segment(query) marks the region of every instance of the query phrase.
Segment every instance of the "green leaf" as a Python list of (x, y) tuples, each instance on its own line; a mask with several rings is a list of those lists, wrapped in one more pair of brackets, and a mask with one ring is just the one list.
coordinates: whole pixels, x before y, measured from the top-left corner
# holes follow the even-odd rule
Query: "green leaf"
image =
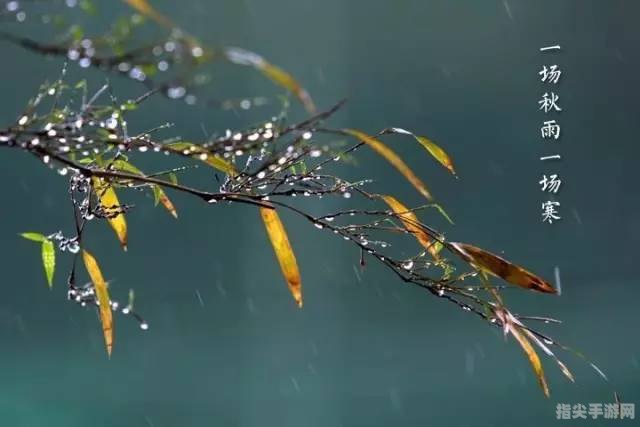
[(20, 236), (28, 240), (34, 241), (37, 242), (43, 242), (47, 241), (47, 237), (39, 233), (33, 232), (24, 232), (26, 233), (21, 233)]
[(178, 183), (178, 179), (176, 174), (172, 172), (168, 174), (169, 178), (169, 179), (172, 184), (177, 185)]
[(447, 213), (441, 205), (435, 203), (430, 206), (432, 207), (439, 211), (439, 212), (449, 223), (453, 225), (454, 223), (450, 216)]
[(135, 101), (131, 100), (128, 100), (120, 106), (120, 109), (123, 111), (131, 111), (137, 109), (138, 105)]
[(49, 288), (53, 287), (53, 280), (55, 269), (55, 248), (53, 242), (49, 240), (42, 241), (42, 260)]

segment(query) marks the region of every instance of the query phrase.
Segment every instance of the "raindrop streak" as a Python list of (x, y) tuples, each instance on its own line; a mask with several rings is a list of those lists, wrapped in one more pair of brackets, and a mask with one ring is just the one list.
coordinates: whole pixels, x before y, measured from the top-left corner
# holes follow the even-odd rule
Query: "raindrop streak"
[(200, 293), (199, 290), (196, 290), (196, 295), (201, 306), (204, 307), (204, 302)]
[(505, 8), (507, 14), (510, 20), (512, 20), (514, 19), (512, 13), (512, 12), (508, 3), (507, 0), (503, 0), (503, 4)]
[(561, 281), (560, 276), (560, 270), (558, 266), (555, 266), (554, 269), (554, 278), (558, 296), (560, 296), (562, 293)]

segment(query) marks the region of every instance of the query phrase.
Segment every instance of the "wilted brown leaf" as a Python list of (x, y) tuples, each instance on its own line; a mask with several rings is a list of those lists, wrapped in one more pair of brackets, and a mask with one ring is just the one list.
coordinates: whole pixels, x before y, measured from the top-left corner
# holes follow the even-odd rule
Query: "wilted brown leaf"
[(111, 355), (113, 344), (113, 322), (109, 295), (106, 282), (103, 277), (102, 273), (98, 264), (94, 257), (84, 249), (82, 253), (85, 267), (94, 286), (99, 305), (99, 309), (105, 343), (108, 355)]
[(361, 131), (353, 129), (343, 129), (343, 132), (356, 138), (368, 145), (388, 161), (425, 197), (430, 200), (432, 200), (432, 196), (427, 189), (426, 185), (420, 180), (398, 155), (383, 143), (377, 139)]
[(261, 207), (260, 210), (268, 235), (278, 260), (283, 274), (288, 284), (289, 289), (298, 306), (301, 308), (303, 303), (301, 278), (294, 253), (291, 246), (285, 229), (275, 209)]
[(547, 293), (557, 293), (551, 284), (541, 278), (519, 266), (512, 263), (492, 253), (469, 244), (463, 243), (450, 242), (446, 244), (451, 250), (465, 260), (486, 272), (501, 278), (509, 283), (525, 288)]

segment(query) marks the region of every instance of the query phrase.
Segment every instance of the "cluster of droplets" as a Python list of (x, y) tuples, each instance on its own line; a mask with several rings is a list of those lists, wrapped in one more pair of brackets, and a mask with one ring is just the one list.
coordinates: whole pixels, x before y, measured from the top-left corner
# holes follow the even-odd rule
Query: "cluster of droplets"
[(73, 254), (78, 253), (80, 249), (80, 245), (77, 236), (73, 237), (65, 237), (62, 232), (59, 231), (55, 233), (48, 236), (48, 239), (56, 243), (60, 251), (64, 252), (67, 251)]
[[(75, 41), (67, 48), (67, 59), (76, 62), (82, 68), (93, 66), (112, 71), (139, 82), (148, 82), (152, 76), (169, 73), (173, 67), (178, 72), (180, 63), (192, 63), (202, 60), (205, 54), (203, 47), (195, 45), (180, 34), (172, 34), (169, 39), (148, 49), (140, 49), (133, 53), (129, 52), (119, 56), (113, 57), (100, 54), (96, 47), (97, 42), (88, 38)], [(197, 102), (197, 96), (189, 92), (188, 85), (175, 83), (180, 79), (168, 75), (164, 80), (169, 83), (151, 83), (152, 86), (159, 90), (170, 99), (181, 99), (191, 106)], [(198, 74), (195, 78), (194, 85), (200, 85), (206, 80), (206, 75)], [(240, 106), (247, 109), (251, 107), (252, 100), (241, 100)], [(260, 99), (253, 103), (261, 103)]]
[(267, 122), (261, 127), (242, 132), (238, 131), (235, 132), (229, 129), (226, 130), (224, 135), (210, 142), (203, 144), (203, 147), (220, 153), (226, 158), (241, 156), (247, 153), (252, 153), (257, 150), (267, 148), (268, 144), (278, 138), (279, 132), (272, 122)]
[[(100, 307), (100, 302), (97, 297), (94, 284), (90, 282), (80, 287), (72, 285), (69, 288), (67, 292), (67, 299), (83, 307), (91, 306)], [(143, 330), (149, 330), (149, 324), (138, 314), (134, 311), (132, 299), (131, 297), (128, 305), (122, 307), (118, 301), (113, 300), (109, 300), (110, 307), (113, 312), (119, 312), (124, 315), (128, 315), (134, 318), (139, 323), (139, 327)]]
[(16, 0), (12, 0), (4, 3), (4, 10), (2, 15), (8, 14), (14, 16), (17, 22), (24, 22), (27, 17), (26, 11), (22, 7), (20, 2)]

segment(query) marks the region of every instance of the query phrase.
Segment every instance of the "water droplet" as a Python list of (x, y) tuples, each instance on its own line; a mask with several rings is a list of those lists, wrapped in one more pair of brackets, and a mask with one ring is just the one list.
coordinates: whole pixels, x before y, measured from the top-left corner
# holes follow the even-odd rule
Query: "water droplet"
[(201, 57), (204, 53), (203, 49), (199, 46), (194, 46), (191, 51), (192, 55), (195, 57)]
[(404, 270), (409, 270), (414, 267), (414, 262), (410, 260), (408, 261), (407, 261), (402, 264), (402, 268), (406, 269)]

